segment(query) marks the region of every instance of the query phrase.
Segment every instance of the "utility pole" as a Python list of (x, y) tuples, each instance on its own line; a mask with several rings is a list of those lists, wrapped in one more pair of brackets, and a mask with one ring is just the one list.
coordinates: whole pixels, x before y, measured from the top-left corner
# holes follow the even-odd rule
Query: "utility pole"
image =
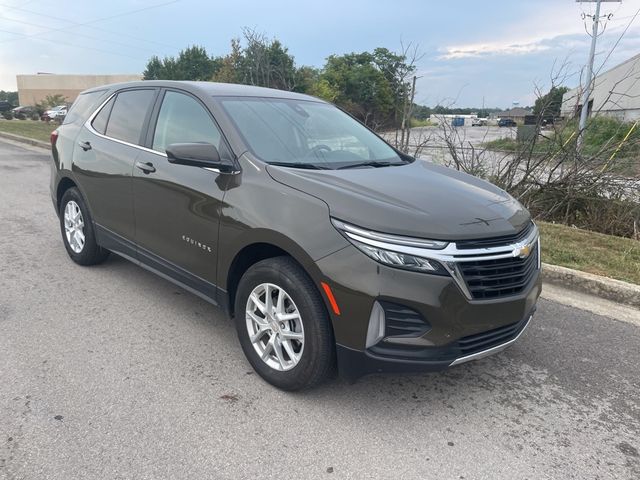
[(585, 85), (582, 94), (582, 106), (579, 124), (578, 139), (578, 147), (581, 147), (583, 132), (585, 128), (588, 115), (588, 110), (589, 98), (591, 93), (593, 80), (593, 68), (598, 32), (600, 17), (601, 2), (618, 2), (622, 0), (576, 0), (577, 3), (596, 3), (596, 8), (595, 13), (592, 18), (592, 37), (588, 62), (587, 65)]

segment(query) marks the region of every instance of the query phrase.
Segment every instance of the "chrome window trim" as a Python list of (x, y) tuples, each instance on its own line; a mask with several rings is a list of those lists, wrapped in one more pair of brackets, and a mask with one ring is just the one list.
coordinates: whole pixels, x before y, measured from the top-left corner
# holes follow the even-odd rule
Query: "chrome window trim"
[[(94, 129), (92, 125), (92, 122), (105, 105), (120, 92), (117, 91), (112, 94), (103, 102), (99, 106), (91, 115), (84, 124), (84, 127), (93, 134), (101, 138), (109, 140), (150, 153), (157, 155), (164, 158), (168, 158), (166, 154), (149, 148), (128, 142), (102, 134)], [(205, 170), (219, 174), (223, 173), (219, 169), (212, 167), (199, 167)], [(234, 170), (233, 172), (229, 172), (229, 174), (236, 174), (240, 173), (239, 170)]]
[[(538, 256), (537, 263), (538, 271), (541, 265), (540, 253), (539, 230), (535, 224), (526, 238), (521, 241), (500, 246), (471, 249), (458, 249), (455, 242), (451, 242), (441, 249), (415, 247), (420, 243), (427, 244), (429, 240), (424, 240), (392, 235), (368, 230), (345, 223), (336, 219), (332, 219), (332, 223), (349, 239), (382, 249), (438, 261), (449, 273), (468, 300), (474, 300), (459, 268), (459, 264), (463, 262), (484, 261), (518, 257), (522, 249), (527, 246), (536, 248)], [(475, 301), (488, 301), (494, 299), (475, 299)]]

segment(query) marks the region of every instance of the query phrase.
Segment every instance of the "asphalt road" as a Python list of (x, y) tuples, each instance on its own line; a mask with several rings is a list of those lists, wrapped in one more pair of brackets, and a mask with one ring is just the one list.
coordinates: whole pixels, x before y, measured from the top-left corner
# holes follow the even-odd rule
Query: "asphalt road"
[(49, 165), (46, 152), (0, 143), (0, 479), (228, 479), (253, 478), (554, 479), (640, 479), (640, 322), (624, 322), (542, 298), (534, 323), (518, 344), (501, 354), (442, 373), (416, 376), (373, 376), (350, 385), (336, 379), (312, 391), (295, 394), (279, 392), (254, 375), (240, 349), (231, 323), (217, 310), (200, 299), (114, 255), (102, 266), (85, 268), (72, 264), (65, 252), (48, 193)]

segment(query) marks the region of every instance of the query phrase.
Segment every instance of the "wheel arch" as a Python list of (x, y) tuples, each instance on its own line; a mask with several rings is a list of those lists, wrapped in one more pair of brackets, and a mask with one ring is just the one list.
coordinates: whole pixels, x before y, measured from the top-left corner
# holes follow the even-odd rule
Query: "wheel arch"
[(59, 214), (60, 210), (60, 204), (63, 196), (66, 191), (73, 187), (78, 188), (78, 187), (75, 181), (68, 177), (62, 177), (58, 183), (56, 190), (56, 209)]
[(322, 276), (321, 272), (311, 257), (297, 244), (287, 237), (277, 232), (265, 230), (255, 231), (251, 231), (251, 241), (241, 242), (228, 258), (232, 258), (229, 262), (224, 264), (220, 275), (221, 287), (226, 291), (229, 313), (233, 317), (236, 291), (240, 280), (246, 271), (257, 262), (270, 258), (281, 256), (287, 256), (293, 259), (311, 279), (329, 313), (327, 300), (320, 290), (319, 286)]

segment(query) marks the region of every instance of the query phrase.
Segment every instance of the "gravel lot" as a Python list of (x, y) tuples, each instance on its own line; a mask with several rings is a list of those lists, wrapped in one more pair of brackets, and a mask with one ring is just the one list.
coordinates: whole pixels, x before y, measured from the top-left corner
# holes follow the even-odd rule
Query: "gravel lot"
[(499, 355), (436, 374), (416, 376), (373, 376), (350, 385), (336, 379), (308, 393), (281, 393), (260, 380), (243, 357), (231, 323), (213, 307), (198, 298), (114, 255), (100, 267), (84, 268), (71, 263), (64, 250), (48, 192), (49, 168), (47, 152), (0, 142), (0, 344), (0, 479), (227, 479), (252, 478), (555, 479), (640, 479), (640, 328), (633, 312), (625, 322), (543, 298), (532, 326), (517, 345)]

